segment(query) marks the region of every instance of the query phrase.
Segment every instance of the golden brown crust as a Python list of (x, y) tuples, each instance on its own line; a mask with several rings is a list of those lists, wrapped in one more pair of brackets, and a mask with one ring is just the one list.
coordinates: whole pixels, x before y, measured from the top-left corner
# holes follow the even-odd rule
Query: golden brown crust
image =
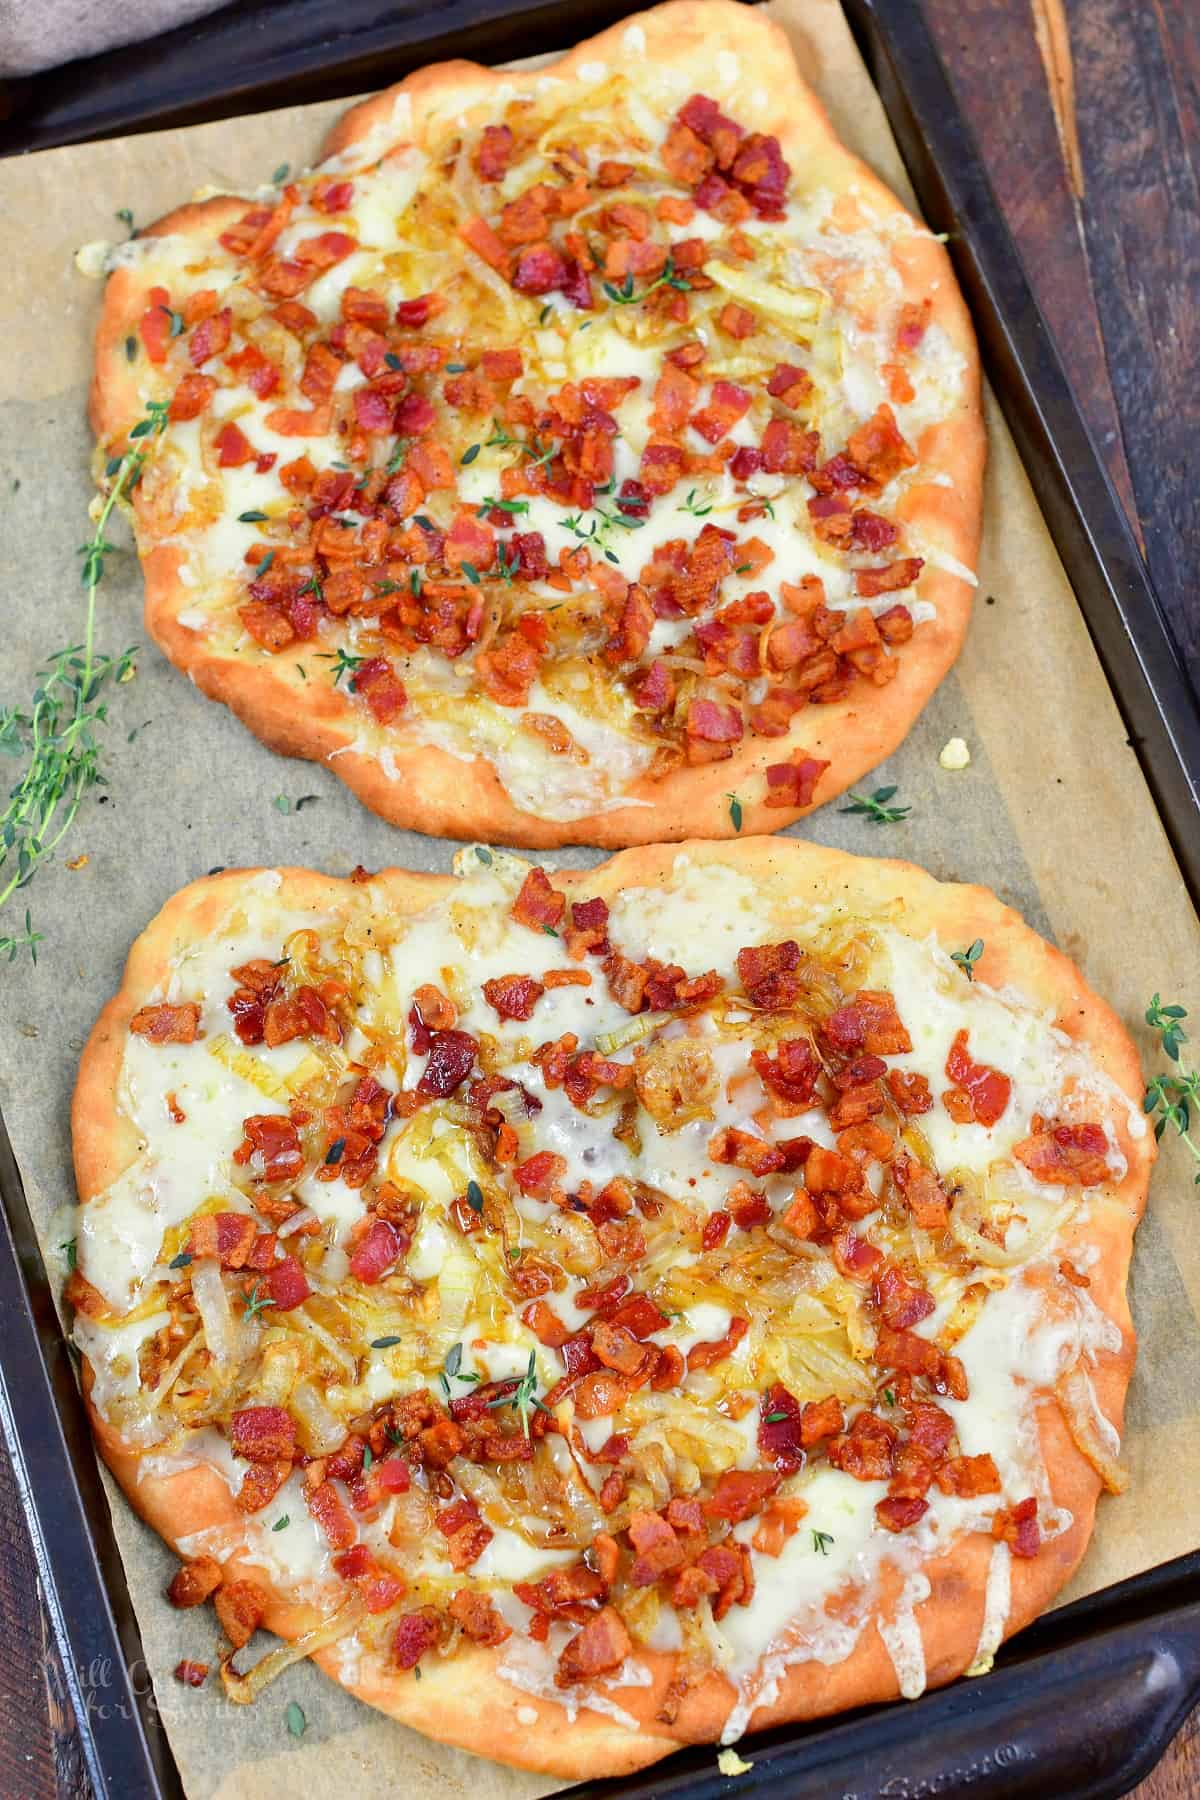
[[(229, 706), (272, 750), (330, 765), (367, 806), (389, 821), (435, 835), (543, 848), (573, 842), (608, 847), (735, 833), (724, 796), (738, 792), (746, 831), (774, 831), (814, 809), (767, 808), (763, 770), (800, 752), (832, 763), (816, 789), (816, 805), (852, 786), (897, 747), (960, 651), (973, 602), (971, 585), (928, 559), (917, 592), (937, 609), (899, 656), (897, 677), (881, 689), (858, 682), (845, 699), (799, 712), (785, 738), (743, 740), (730, 760), (677, 770), (659, 782), (643, 778), (629, 787), (629, 804), (566, 821), (541, 818), (517, 808), (486, 760), (465, 761), (439, 748), (393, 740), (394, 780), (373, 755), (353, 750), (363, 719), (340, 689), (316, 693), (287, 658), (247, 661), (215, 652), (178, 618), (195, 601), (178, 577), (179, 552), (160, 544), (144, 556), (147, 627), (159, 648), (209, 696)], [(629, 69), (626, 35), (632, 26), (646, 35), (636, 62), (662, 61), (781, 141), (786, 156), (808, 184), (844, 194), (851, 188), (884, 214), (909, 217), (891, 191), (837, 140), (823, 106), (800, 76), (786, 34), (756, 11), (730, 0), (668, 0), (668, 4), (612, 27), (571, 51), (544, 73), (569, 82), (583, 63), (610, 60)], [(932, 479), (909, 490), (899, 511), (927, 547), (950, 565), (974, 569), (979, 544), (985, 447), (978, 362), (971, 325), (944, 249), (927, 233), (897, 235), (893, 255), (906, 296), (932, 299), (932, 316), (965, 364), (962, 408), (923, 433), (916, 448)], [(410, 112), (412, 139), (419, 143), (440, 118), (467, 115), (513, 77), (458, 60), (425, 69), (347, 112), (325, 140), (323, 155), (345, 154)], [(107, 443), (129, 428), (141, 410), (123, 346), (144, 308), (150, 276), (121, 268), (109, 280), (97, 334), (91, 422)], [(181, 207), (149, 230), (215, 237), (240, 210), (240, 202), (224, 197)], [(734, 50), (739, 72), (731, 81), (718, 68), (716, 50)], [(153, 540), (143, 498), (134, 496), (144, 543)]]
[[(1087, 987), (1075, 966), (984, 888), (942, 884), (908, 863), (857, 858), (807, 842), (763, 838), (628, 849), (593, 871), (556, 873), (552, 881), (567, 893), (579, 885), (610, 898), (633, 887), (670, 885), (676, 857), (733, 868), (753, 881), (781, 922), (813, 905), (893, 924), (919, 939), (933, 933), (946, 950), (983, 937), (977, 977), (995, 988), (1010, 984), (1046, 1009), (1061, 1030), (1085, 1049), (1129, 1102), (1129, 1117), (1137, 1118), (1142, 1082), (1136, 1054), (1115, 1012)], [(516, 1689), (495, 1674), (498, 1652), (483, 1650), (427, 1668), (420, 1684), (370, 1661), (348, 1674), (336, 1645), (316, 1658), (346, 1688), (408, 1725), (488, 1757), (578, 1780), (631, 1770), (663, 1756), (680, 1743), (715, 1740), (731, 1706), (731, 1688), (715, 1673), (688, 1694), (673, 1725), (655, 1720), (675, 1664), (670, 1654), (637, 1652), (654, 1685), (621, 1689), (615, 1699), (640, 1724), (637, 1732), (587, 1709), (571, 1724), (560, 1706)], [(131, 1162), (136, 1147), (114, 1104), (128, 1020), (162, 982), (178, 947), (210, 930), (255, 875), (243, 870), (205, 879), (177, 893), (132, 947), (121, 989), (101, 1015), (83, 1055), (72, 1115), (78, 1188), (84, 1205)], [(1095, 1195), (1061, 1240), (1066, 1256), (1092, 1246), (1090, 1296), (1121, 1331), (1120, 1350), (1098, 1350), (1092, 1375), (1102, 1409), (1118, 1428), (1136, 1351), (1125, 1288), (1134, 1229), (1143, 1209), (1155, 1147), (1151, 1133), (1131, 1137), (1128, 1117), (1114, 1120), (1128, 1168), (1120, 1184)], [(1072, 1514), (1072, 1524), (1033, 1560), (1014, 1559), (1007, 1635), (1042, 1612), (1076, 1569), (1090, 1536), (1101, 1481), (1073, 1443), (1052, 1395), (1039, 1401), (1038, 1426), (1054, 1503)], [(982, 1625), (990, 1539), (965, 1535), (925, 1568), (932, 1593), (917, 1610), (930, 1686), (959, 1676), (975, 1659)], [(100, 1449), (136, 1509), (172, 1545), (196, 1531), (240, 1531), (241, 1517), (223, 1480), (207, 1467), (167, 1475), (139, 1472), (139, 1455), (93, 1412)], [(804, 1662), (786, 1670), (773, 1703), (752, 1715), (753, 1730), (895, 1697), (897, 1673), (875, 1626), (870, 1624), (841, 1663)], [(455, 878), (386, 870), (360, 885), (287, 868), (277, 893), (280, 906), (323, 912), (381, 903), (405, 915), (420, 911), (449, 889)], [(243, 1555), (228, 1566), (270, 1590), (269, 1627), (289, 1638), (319, 1622)]]

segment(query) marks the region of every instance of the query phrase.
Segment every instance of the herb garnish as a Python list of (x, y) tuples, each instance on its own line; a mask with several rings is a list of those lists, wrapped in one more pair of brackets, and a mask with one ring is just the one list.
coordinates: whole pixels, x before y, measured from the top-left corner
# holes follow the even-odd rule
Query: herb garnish
[(335, 1140), (325, 1155), (323, 1163), (327, 1166), (334, 1166), (340, 1162), (345, 1148), (346, 1140), (344, 1136)]
[(834, 1542), (834, 1535), (813, 1528), (811, 1535), (813, 1549), (817, 1554), (828, 1555), (829, 1548)]
[(526, 1371), (511, 1396), (507, 1394), (498, 1395), (488, 1403), (490, 1409), (511, 1405), (521, 1418), (524, 1437), (529, 1438), (529, 1414), (532, 1407), (550, 1415), (550, 1410), (536, 1396), (534, 1391), (538, 1380), (535, 1351), (531, 1350)]
[(177, 1269), (187, 1267), (193, 1260), (193, 1253), (187, 1250), (183, 1250), (176, 1255), (170, 1262), (168, 1266), (172, 1269)]
[(279, 186), (287, 181), (290, 171), (290, 165), (287, 161), (279, 165), (275, 170), (272, 177), (272, 185)]
[(484, 846), (475, 846), (475, 853), (478, 859), (487, 866), (491, 865), (493, 861), (491, 849)]
[(307, 1720), (303, 1710), (297, 1702), (293, 1700), (288, 1703), (285, 1714), (287, 1728), (290, 1735), (296, 1738), (301, 1738), (306, 1729)]
[[(125, 683), (135, 674), (132, 648), (117, 657), (97, 656), (94, 646), (96, 596), (112, 546), (104, 535), (115, 504), (127, 498), (143, 472), (147, 452), (141, 440), (162, 434), (167, 422), (167, 402), (151, 402), (145, 416), (129, 430), (129, 447), (120, 458), (111, 458), (104, 473), (113, 483), (97, 517), (94, 535), (80, 549), (86, 605), (84, 642), (58, 651), (39, 670), (30, 713), (11, 706), (0, 710), (0, 754), (28, 758), (25, 770), (11, 791), (0, 822), (0, 907), (30, 881), (40, 863), (53, 852), (76, 817), (87, 790), (103, 781), (96, 727), (107, 721), (107, 706), (98, 699), (107, 681)], [(34, 957), (42, 935), (34, 932), (27, 909), (23, 935), (0, 936), (0, 954), (12, 961), (23, 947)]]
[(442, 1370), (439, 1374), (439, 1383), (448, 1402), (451, 1397), (450, 1380), (455, 1379), (467, 1385), (478, 1383), (481, 1378), (479, 1374), (471, 1371), (463, 1372), (461, 1367), (462, 1357), (462, 1346), (460, 1342), (455, 1342), (448, 1351)]
[(898, 791), (897, 786), (893, 784), (876, 789), (872, 795), (865, 796), (851, 789), (852, 805), (838, 809), (842, 814), (857, 814), (865, 816), (874, 825), (901, 823), (911, 811), (911, 806), (891, 806), (887, 804)]
[[(1149, 1115), (1157, 1114), (1154, 1130), (1156, 1140), (1160, 1140), (1169, 1125), (1176, 1131), (1196, 1163), (1200, 1166), (1200, 1148), (1191, 1135), (1192, 1107), (1200, 1105), (1200, 1072), (1188, 1069), (1181, 1063), (1180, 1050), (1187, 1037), (1182, 1022), (1188, 1015), (1186, 1009), (1176, 1004), (1164, 1005), (1156, 992), (1145, 1014), (1146, 1023), (1159, 1033), (1163, 1053), (1176, 1067), (1176, 1072), (1157, 1076), (1148, 1084), (1143, 1101), (1144, 1112)], [(1200, 1167), (1194, 1181), (1200, 1186)]]
[(982, 955), (985, 947), (983, 940), (977, 938), (967, 949), (951, 952), (951, 959), (962, 971), (969, 981), (973, 981), (974, 967)]
[[(400, 1335), (391, 1334), (370, 1341), (370, 1347), (374, 1349), (384, 1349), (392, 1347), (402, 1342)], [(393, 1440), (398, 1443), (404, 1441), (398, 1437)]]
[(729, 803), (729, 815), (735, 831), (740, 832), (742, 828), (743, 818), (743, 808), (739, 798), (735, 793), (729, 792), (725, 796)]
[(366, 659), (362, 657), (349, 655), (340, 647), (333, 653), (317, 653), (325, 660), (330, 660), (334, 663), (333, 676), (333, 684), (336, 688), (344, 674), (350, 677), (349, 685), (353, 688), (355, 673)]
[(261, 1283), (256, 1283), (247, 1301), (243, 1317), (246, 1321), (259, 1316), (265, 1308), (277, 1304), (271, 1295), (260, 1295)]
[(627, 274), (619, 286), (609, 282), (603, 282), (603, 291), (612, 303), (618, 305), (628, 305), (635, 304), (645, 299), (658, 288), (665, 286), (684, 292), (691, 292), (691, 283), (675, 271), (673, 258), (668, 256), (661, 274), (639, 293), (634, 291), (634, 282), (632, 273)]
[(706, 516), (713, 510), (713, 503), (700, 504), (697, 498), (697, 492), (694, 488), (689, 491), (685, 500), (681, 505), (681, 510), (699, 518)]
[(543, 465), (549, 462), (555, 454), (553, 445), (545, 447), (537, 436), (529, 441), (511, 435), (497, 419), (492, 419), (492, 435), (484, 441), (484, 448), (511, 448), (532, 459), (534, 466)]
[(290, 1515), (285, 1514), (275, 1521), (271, 1528), (273, 1532), (278, 1532), (285, 1529), (290, 1523)]
[(478, 1182), (471, 1180), (467, 1184), (466, 1196), (468, 1204), (475, 1213), (482, 1214), (484, 1202), (483, 1192)]
[(782, 1422), (787, 1419), (789, 1415), (786, 1412), (778, 1411), (765, 1415), (764, 1419), (764, 1423), (773, 1423)]
[(64, 1253), (69, 1271), (74, 1272), (77, 1266), (77, 1240), (74, 1236), (63, 1242), (57, 1247)]

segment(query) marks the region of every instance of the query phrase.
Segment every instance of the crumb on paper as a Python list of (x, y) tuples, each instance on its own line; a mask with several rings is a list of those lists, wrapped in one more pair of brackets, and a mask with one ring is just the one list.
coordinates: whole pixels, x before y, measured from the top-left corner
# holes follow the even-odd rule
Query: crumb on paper
[(67, 861), (66, 868), (71, 871), (77, 871), (87, 866), (90, 860), (89, 853), (83, 853)]
[(947, 742), (939, 754), (939, 763), (942, 768), (951, 771), (957, 771), (966, 768), (971, 762), (970, 751), (965, 741), (960, 737), (954, 737)]
[(105, 275), (107, 260), (113, 246), (108, 240), (98, 240), (83, 244), (74, 254), (74, 263), (77, 270), (89, 279), (100, 279)]
[(734, 1748), (723, 1748), (718, 1754), (717, 1760), (720, 1772), (727, 1777), (733, 1777), (744, 1774), (750, 1771), (753, 1765), (739, 1756)]

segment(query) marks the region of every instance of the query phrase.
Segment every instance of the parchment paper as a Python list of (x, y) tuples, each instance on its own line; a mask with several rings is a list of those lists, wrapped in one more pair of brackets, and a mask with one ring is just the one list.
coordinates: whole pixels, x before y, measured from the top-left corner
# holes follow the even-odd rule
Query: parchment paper
[[(1004, 424), (991, 397), (987, 519), (977, 609), (963, 657), (901, 749), (868, 785), (895, 781), (913, 812), (904, 824), (880, 829), (826, 806), (798, 834), (858, 852), (910, 857), (943, 878), (986, 882), (1072, 955), (1152, 1054), (1141, 1015), (1153, 990), (1200, 1008), (1200, 931), (1087, 633)], [(2, 971), (4, 1055), (0, 1099), (45, 1248), (69, 1235), (56, 1214), (73, 1200), (67, 1114), (78, 1052), (100, 1006), (116, 987), (129, 942), (175, 889), (217, 865), (303, 863), (346, 874), (357, 863), (447, 870), (454, 846), (392, 829), (365, 812), (326, 768), (276, 758), (146, 647), (135, 680), (114, 694), (107, 743), (108, 788), (88, 803), (53, 867), (41, 870), (27, 897), (44, 940), (36, 970), (26, 960)], [(284, 160), (303, 167), (341, 102), (41, 154), (0, 167), (0, 213), (10, 253), (0, 264), (0, 583), (5, 623), (0, 699), (27, 701), (39, 659), (82, 632), (76, 547), (87, 533), (89, 437), (84, 411), (98, 292), (71, 264), (80, 243), (122, 236), (118, 207), (146, 223), (205, 184), (251, 189)], [(310, 1666), (294, 1669), (253, 1708), (230, 1707), (213, 1681), (200, 1693), (180, 1687), (169, 1673), (182, 1655), (211, 1661), (216, 1630), (207, 1610), (178, 1614), (161, 1597), (174, 1561), (114, 1491), (113, 1512), (156, 1693), (191, 1800), (345, 1791), (348, 1781), (403, 1779), (408, 1794), (518, 1800), (555, 1786), (434, 1745), (351, 1701)], [(1192, 1171), (1178, 1145), (1167, 1143), (1137, 1243), (1131, 1297), (1142, 1348), (1129, 1399), (1124, 1455), (1134, 1479), (1126, 1497), (1102, 1500), (1095, 1539), (1069, 1598), (1135, 1573), (1200, 1544), (1200, 1245)], [(899, 157), (836, 0), (777, 0), (773, 6), (844, 139), (912, 204)], [(142, 641), (140, 576), (132, 552), (113, 554), (100, 593), (99, 642), (111, 651)], [(964, 772), (942, 771), (937, 753), (953, 734), (967, 740), (973, 760)], [(308, 1718), (303, 1738), (288, 1736), (283, 1710), (295, 1698)], [(277, 796), (317, 800), (285, 815)], [(586, 849), (556, 859), (577, 866), (596, 859)]]

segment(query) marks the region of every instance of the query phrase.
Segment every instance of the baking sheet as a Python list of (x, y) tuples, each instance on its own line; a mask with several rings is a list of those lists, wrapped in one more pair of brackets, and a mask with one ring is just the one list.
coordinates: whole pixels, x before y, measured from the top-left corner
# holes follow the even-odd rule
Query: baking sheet
[[(825, 807), (795, 833), (857, 852), (908, 856), (943, 878), (986, 882), (1077, 960), (1153, 1056), (1141, 1015), (1153, 990), (1200, 1008), (1200, 931), (1086, 630), (995, 402), (989, 397), (990, 459), (978, 603), (965, 653), (901, 749), (866, 785), (896, 781), (912, 815), (883, 829)], [(136, 679), (113, 694), (104, 756), (109, 785), (90, 798), (61, 850), (3, 922), (13, 930), (28, 899), (42, 941), (38, 963), (4, 967), (0, 1098), (44, 1248), (71, 1234), (63, 1210), (73, 1200), (67, 1114), (78, 1053), (99, 1007), (117, 985), (128, 943), (175, 888), (215, 867), (289, 861), (347, 874), (357, 863), (447, 870), (455, 846), (391, 829), (359, 807), (328, 769), (275, 757), (146, 647), (138, 654)], [(88, 533), (90, 439), (84, 411), (98, 289), (72, 266), (80, 243), (124, 235), (117, 209), (147, 222), (204, 184), (250, 189), (285, 160), (304, 166), (341, 101), (10, 160), (0, 170), (0, 219), (17, 254), (0, 267), (0, 586), (7, 614), (0, 703), (28, 701), (39, 659), (82, 633), (77, 545)], [(357, 1705), (309, 1666), (293, 1669), (251, 1709), (229, 1707), (214, 1684), (196, 1693), (170, 1677), (181, 1655), (211, 1661), (216, 1631), (207, 1609), (180, 1615), (160, 1597), (175, 1561), (113, 1492), (115, 1527), (140, 1620), (150, 1678), (191, 1800), (237, 1800), (402, 1774), (409, 1791), (486, 1800), (523, 1800), (558, 1785), (439, 1747)], [(1102, 1501), (1096, 1537), (1068, 1599), (1140, 1571), (1200, 1544), (1200, 1245), (1190, 1164), (1177, 1144), (1166, 1145), (1132, 1267), (1132, 1306), (1143, 1345), (1129, 1400), (1124, 1456), (1134, 1477), (1126, 1497)], [(836, 0), (776, 0), (767, 9), (782, 22), (843, 138), (912, 204), (899, 157)], [(98, 643), (110, 652), (141, 641), (141, 581), (123, 524), (99, 596)], [(952, 735), (966, 739), (973, 760), (961, 773), (941, 770), (937, 753)], [(308, 1719), (302, 1739), (289, 1736), (283, 1712), (295, 1698)], [(577, 867), (596, 858), (583, 849), (543, 860)]]

